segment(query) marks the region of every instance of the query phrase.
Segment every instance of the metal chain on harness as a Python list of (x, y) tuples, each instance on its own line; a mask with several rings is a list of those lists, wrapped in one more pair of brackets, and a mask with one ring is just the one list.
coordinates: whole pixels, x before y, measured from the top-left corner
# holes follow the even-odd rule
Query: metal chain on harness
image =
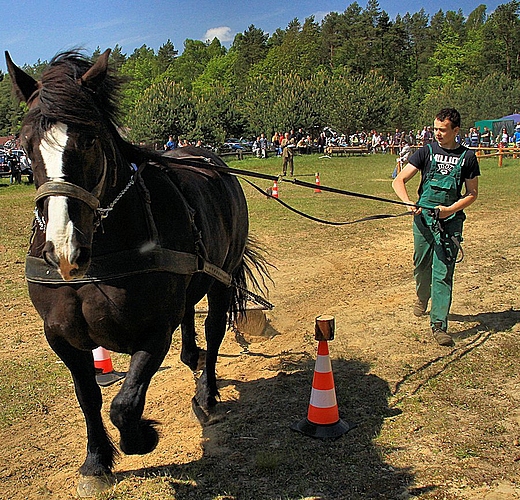
[(135, 183), (135, 174), (133, 174), (127, 184), (123, 189), (109, 205), (105, 208), (97, 208), (96, 211), (99, 217), (96, 227), (100, 224), (103, 219), (105, 219), (114, 208), (115, 206), (126, 193)]

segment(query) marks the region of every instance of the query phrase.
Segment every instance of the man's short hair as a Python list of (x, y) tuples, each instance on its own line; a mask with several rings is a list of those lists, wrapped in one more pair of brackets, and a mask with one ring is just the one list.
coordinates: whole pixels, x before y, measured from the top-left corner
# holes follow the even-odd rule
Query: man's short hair
[(452, 123), (452, 128), (460, 127), (461, 123), (461, 119), (460, 114), (456, 109), (452, 108), (444, 108), (439, 111), (435, 118), (442, 122), (443, 121), (448, 120)]

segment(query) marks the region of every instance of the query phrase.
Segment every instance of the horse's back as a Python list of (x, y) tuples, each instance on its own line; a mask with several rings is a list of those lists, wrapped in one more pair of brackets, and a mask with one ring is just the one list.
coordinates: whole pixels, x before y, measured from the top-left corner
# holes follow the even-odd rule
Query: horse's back
[[(188, 204), (194, 211), (195, 222), (202, 235), (203, 242), (210, 256), (214, 258), (214, 263), (233, 268), (240, 264), (247, 243), (248, 233), (248, 213), (246, 200), (241, 186), (236, 177), (216, 169), (212, 166), (227, 167), (223, 160), (210, 151), (201, 148), (191, 147), (185, 147), (176, 149), (163, 154), (168, 160), (165, 172), (182, 193)], [(225, 263), (222, 259), (224, 255), (224, 242), (228, 242), (225, 251)], [(214, 251), (220, 255), (212, 254)]]

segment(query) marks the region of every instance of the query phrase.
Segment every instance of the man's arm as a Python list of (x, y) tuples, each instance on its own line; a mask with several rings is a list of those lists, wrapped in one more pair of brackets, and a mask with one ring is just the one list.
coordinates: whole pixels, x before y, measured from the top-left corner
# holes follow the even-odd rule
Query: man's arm
[(405, 203), (409, 203), (408, 210), (416, 214), (420, 213), (421, 209), (413, 205), (414, 202), (411, 201), (407, 192), (406, 183), (418, 173), (420, 170), (410, 163), (409, 162), (401, 171), (393, 181), (392, 183), (392, 187), (399, 198)]
[(465, 187), (466, 191), (463, 197), (448, 207), (440, 205), (434, 208), (439, 209), (439, 218), (442, 219), (446, 218), (456, 212), (463, 210), (468, 207), (477, 199), (478, 195), (478, 177), (471, 179), (465, 179)]

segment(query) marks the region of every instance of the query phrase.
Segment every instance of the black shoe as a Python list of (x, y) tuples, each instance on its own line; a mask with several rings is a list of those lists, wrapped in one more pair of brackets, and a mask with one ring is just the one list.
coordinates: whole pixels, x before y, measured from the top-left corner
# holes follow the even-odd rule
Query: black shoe
[(421, 301), (418, 297), (415, 303), (414, 302), (413, 310), (413, 314), (418, 317), (422, 316), (426, 313), (428, 302), (428, 300), (424, 301)]
[(452, 337), (447, 334), (445, 330), (444, 330), (438, 325), (434, 325), (432, 328), (432, 333), (434, 337), (438, 344), (442, 346), (446, 346), (450, 347), (455, 345), (453, 340)]

